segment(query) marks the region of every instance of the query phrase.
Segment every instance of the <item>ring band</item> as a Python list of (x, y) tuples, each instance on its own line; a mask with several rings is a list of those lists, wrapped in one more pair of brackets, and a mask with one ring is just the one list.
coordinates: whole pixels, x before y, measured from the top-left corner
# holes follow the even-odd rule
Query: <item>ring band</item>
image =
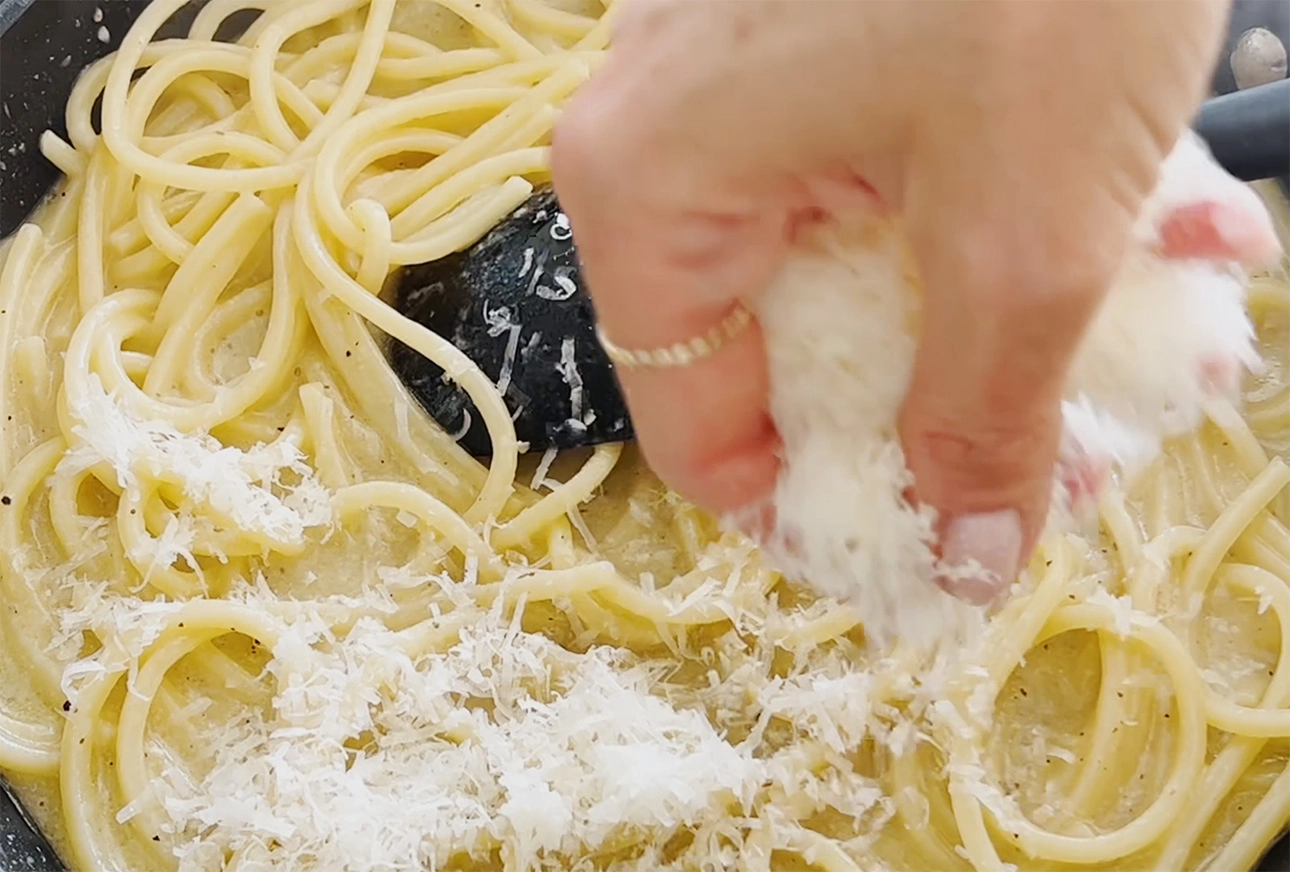
[(597, 324), (596, 335), (610, 361), (615, 365), (625, 369), (642, 368), (673, 368), (686, 366), (712, 355), (727, 342), (742, 333), (752, 321), (753, 315), (742, 303), (737, 303), (732, 311), (723, 318), (721, 322), (702, 335), (661, 348), (644, 350), (626, 349), (615, 344), (606, 336), (601, 327)]

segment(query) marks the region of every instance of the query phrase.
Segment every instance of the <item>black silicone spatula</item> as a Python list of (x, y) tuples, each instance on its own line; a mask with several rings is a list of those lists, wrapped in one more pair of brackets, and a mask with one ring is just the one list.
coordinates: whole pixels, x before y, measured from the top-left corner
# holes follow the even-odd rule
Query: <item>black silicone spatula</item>
[(1284, 175), (1290, 165), (1290, 78), (1234, 92), (1210, 100), (1204, 105), (1193, 127), (1207, 142), (1216, 159), (1233, 175), (1245, 181), (1255, 181)]
[(1203, 106), (1192, 126), (1208, 143), (1217, 160), (1232, 174), (1247, 181), (1278, 177), (1284, 192), (1290, 196), (1287, 164), (1290, 160), (1290, 81), (1287, 77), (1287, 53), (1290, 49), (1290, 0), (1234, 0), (1229, 13), (1227, 35), (1210, 85), (1216, 97)]
[[(421, 323), (461, 348), (500, 388), (514, 419), (518, 439), (534, 450), (575, 447), (631, 439), (634, 432), (611, 364), (596, 338), (594, 311), (583, 287), (569, 223), (550, 188), (538, 190), (511, 215), (471, 248), (431, 263), (405, 268), (396, 278), (396, 306), (404, 315)], [(401, 343), (393, 342), (389, 354), (393, 369), (431, 416), (473, 454), (488, 455), (492, 447), (481, 417), (468, 396), (435, 365)]]
[(1233, 0), (1228, 16), (1227, 33), (1211, 82), (1211, 92), (1219, 97), (1232, 95), (1229, 100), (1213, 99), (1203, 107), (1193, 126), (1209, 143), (1219, 162), (1233, 174), (1247, 181), (1275, 177), (1284, 195), (1290, 198), (1290, 173), (1286, 168), (1290, 122), (1286, 120), (1290, 98), (1282, 82), (1280, 94), (1274, 89), (1260, 89), (1250, 94), (1257, 86), (1283, 81), (1287, 75), (1287, 54), (1290, 50), (1290, 0)]

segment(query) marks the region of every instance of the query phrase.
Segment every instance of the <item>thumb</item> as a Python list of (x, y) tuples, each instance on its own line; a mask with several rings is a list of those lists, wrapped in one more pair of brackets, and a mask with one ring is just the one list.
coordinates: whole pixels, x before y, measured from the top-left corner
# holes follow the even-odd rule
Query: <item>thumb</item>
[[(939, 510), (941, 556), (950, 567), (975, 561), (991, 575), (967, 574), (940, 582), (950, 592), (982, 605), (994, 599), (1012, 583), (1044, 528), (1061, 430), (1061, 404), (1068, 368), (1123, 256), (1136, 211), (1154, 181), (1160, 150), (1148, 146), (1134, 167), (1117, 167), (1112, 173), (1089, 163), (1028, 174), (1011, 167), (1012, 178), (980, 162), (972, 172), (954, 171), (951, 176), (995, 179), (996, 186), (946, 181), (937, 173), (938, 200), (933, 208), (921, 208), (917, 187), (911, 188), (907, 211), (911, 244), (922, 275), (925, 301), (920, 345), (900, 431), (919, 501)], [(1112, 192), (1102, 186), (1108, 177), (1133, 183)]]
[[(1017, 26), (1032, 38), (1019, 40), (974, 68), (970, 90), (947, 88), (931, 125), (914, 138), (899, 186), (911, 245), (922, 276), (925, 304), (920, 347), (900, 427), (918, 499), (939, 511), (942, 556), (951, 566), (973, 559), (993, 574), (993, 582), (943, 579), (946, 589), (977, 602), (990, 601), (1012, 582), (1044, 527), (1061, 427), (1060, 404), (1068, 369), (1083, 335), (1124, 255), (1134, 220), (1157, 180), (1161, 163), (1202, 98), (1219, 47), (1225, 3), (1068, 5), (1029, 5)], [(1065, 27), (1071, 38), (1048, 41), (1033, 34), (1059, 34)], [(1095, 53), (1083, 39), (1104, 39)]]

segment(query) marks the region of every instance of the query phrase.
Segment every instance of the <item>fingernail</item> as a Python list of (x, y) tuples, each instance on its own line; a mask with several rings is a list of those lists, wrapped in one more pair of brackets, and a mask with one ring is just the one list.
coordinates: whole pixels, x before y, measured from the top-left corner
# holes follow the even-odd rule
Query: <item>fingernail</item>
[(1009, 509), (992, 512), (966, 515), (953, 518), (945, 528), (941, 538), (942, 572), (938, 582), (948, 593), (977, 605), (987, 605), (995, 601), (1011, 586), (1020, 568), (1022, 537), (1020, 517), (1016, 510)]

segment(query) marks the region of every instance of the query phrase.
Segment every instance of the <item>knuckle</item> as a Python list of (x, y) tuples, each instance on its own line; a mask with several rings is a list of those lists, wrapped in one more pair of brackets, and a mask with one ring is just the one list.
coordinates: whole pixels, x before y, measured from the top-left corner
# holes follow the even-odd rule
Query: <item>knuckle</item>
[(643, 130), (631, 108), (631, 99), (615, 76), (589, 81), (562, 112), (551, 134), (551, 167), (553, 183), (562, 205), (578, 215), (594, 212), (601, 219), (622, 223), (623, 203), (639, 200), (650, 190), (641, 184), (642, 171), (657, 173), (658, 160), (648, 161), (643, 156), (659, 150), (655, 132)]
[(965, 426), (963, 421), (924, 412), (902, 417), (902, 439), (920, 498), (947, 512), (956, 513), (992, 510), (1004, 506), (1026, 505), (1034, 501), (1037, 490), (1050, 488), (1059, 432), (1057, 409), (1048, 414), (993, 416), (981, 413)]
[[(1092, 317), (1120, 263), (1128, 238), (1132, 217), (1105, 195), (1070, 210), (1067, 216), (1048, 214), (1047, 207), (1018, 203), (1010, 211), (1032, 217), (1027, 221), (1016, 219), (953, 222), (953, 239), (947, 242), (943, 227), (931, 239), (920, 239), (918, 258), (925, 270), (930, 307), (968, 308), (1006, 331), (1036, 321), (1055, 331)], [(1077, 216), (1079, 226), (1071, 227), (1071, 216)]]
[(592, 181), (589, 177), (594, 176), (600, 163), (606, 159), (606, 152), (602, 145), (603, 121), (580, 100), (575, 100), (561, 116), (552, 133), (551, 158), (553, 180), (562, 201), (569, 200), (568, 206), (580, 199), (580, 192)]
[[(1017, 243), (1003, 240), (990, 247), (995, 253), (982, 265), (974, 285), (986, 304), (1010, 323), (1039, 320), (1048, 322), (1050, 327), (1068, 323), (1070, 319), (1088, 319), (1095, 310), (1112, 278), (1122, 255), (1123, 245), (1101, 234), (1072, 232), (1069, 227), (1050, 229), (1040, 227)], [(1075, 244), (1073, 236), (1083, 241)]]

